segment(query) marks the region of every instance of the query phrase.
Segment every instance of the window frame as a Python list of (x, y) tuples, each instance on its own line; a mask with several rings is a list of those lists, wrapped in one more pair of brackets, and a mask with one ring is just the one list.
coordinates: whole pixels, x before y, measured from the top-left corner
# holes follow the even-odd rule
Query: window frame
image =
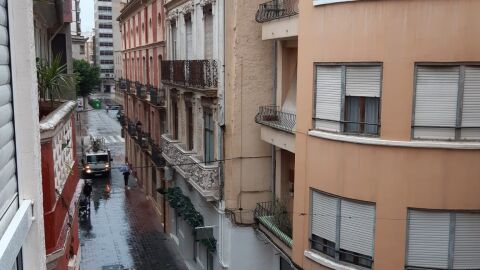
[[(204, 162), (207, 166), (208, 165), (212, 163), (215, 162), (215, 127), (214, 114), (212, 109), (208, 107), (204, 107), (203, 112), (203, 137), (204, 149), (203, 153), (204, 157)], [(207, 115), (210, 115), (209, 120), (211, 121), (212, 127), (207, 127)], [(211, 144), (210, 144), (206, 144), (208, 139), (207, 134), (212, 137)], [(211, 153), (211, 159), (207, 159), (208, 156), (209, 158)], [(212, 148), (207, 148), (207, 145), (208, 145)]]
[[(480, 68), (480, 62), (476, 62), (474, 61), (470, 62), (415, 62), (413, 72), (413, 86), (412, 105), (411, 128), (411, 140), (420, 141), (438, 141), (465, 142), (480, 141), (480, 140), (470, 139), (461, 139), (462, 129), (465, 128), (480, 128), (480, 126), (476, 127), (462, 127), (463, 103), (464, 99), (465, 79), (465, 68), (469, 66), (474, 66)], [(424, 126), (415, 126), (415, 119), (416, 107), (418, 67), (459, 67), (459, 79), (458, 86), (456, 116), (456, 122), (455, 127)], [(415, 138), (415, 127), (420, 128), (422, 127), (427, 128), (451, 128), (455, 130), (455, 139), (443, 139), (421, 138)]]
[[(325, 192), (311, 187), (309, 194), (310, 200), (309, 204), (310, 208), (309, 215), (310, 213), (309, 228), (309, 250), (327, 258), (327, 259), (341, 264), (352, 265), (356, 267), (360, 267), (363, 269), (375, 269), (374, 262), (375, 246), (376, 224), (376, 203), (367, 201), (363, 201), (355, 199), (347, 198)], [(313, 220), (313, 196), (314, 192), (315, 192), (321, 195), (333, 198), (337, 200), (337, 210), (336, 208), (337, 217), (341, 215), (341, 202), (344, 201), (360, 204), (374, 206), (373, 227), (373, 240), (372, 255), (371, 259), (367, 258), (368, 256), (363, 254), (355, 255), (353, 251), (345, 250), (340, 248), (340, 241), (341, 219), (339, 222), (338, 218), (336, 222), (335, 237), (335, 242), (332, 242), (320, 236), (316, 235), (315, 236), (323, 240), (323, 241), (332, 243), (335, 245), (334, 250), (335, 257), (333, 257), (328, 254), (317, 249), (313, 248), (313, 234), (312, 230)], [(342, 260), (340, 258), (341, 254), (348, 254), (356, 256), (355, 258), (363, 258), (371, 261), (371, 267), (355, 264), (348, 261)], [(328, 243), (320, 245), (329, 248), (327, 249), (332, 249), (332, 247), (328, 247)]]
[[(364, 62), (313, 62), (313, 79), (312, 86), (313, 90), (312, 105), (312, 130), (318, 130), (324, 132), (328, 132), (350, 136), (365, 137), (370, 137), (377, 138), (381, 137), (381, 128), (382, 124), (381, 121), (382, 109), (383, 87), (383, 79), (384, 63), (376, 61), (368, 61)], [(345, 132), (345, 112), (346, 90), (346, 69), (351, 66), (358, 67), (380, 67), (380, 82), (378, 112), (378, 124), (376, 125), (378, 130), (377, 134), (355, 133), (349, 133)], [(317, 68), (322, 66), (335, 66), (341, 68), (341, 88), (340, 92), (341, 96), (340, 109), (340, 121), (316, 118), (317, 87), (316, 88), (317, 80)], [(317, 120), (321, 120), (329, 122), (338, 122), (340, 127), (338, 132), (325, 130), (316, 128), (315, 121)]]

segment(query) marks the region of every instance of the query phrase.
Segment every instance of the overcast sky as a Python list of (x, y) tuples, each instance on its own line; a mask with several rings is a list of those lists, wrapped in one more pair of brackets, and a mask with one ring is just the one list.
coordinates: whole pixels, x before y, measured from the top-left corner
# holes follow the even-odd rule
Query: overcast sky
[(94, 27), (94, 0), (81, 0), (80, 2), (80, 6), (81, 14), (80, 12), (81, 20), (81, 28), (82, 32), (91, 32), (93, 27)]

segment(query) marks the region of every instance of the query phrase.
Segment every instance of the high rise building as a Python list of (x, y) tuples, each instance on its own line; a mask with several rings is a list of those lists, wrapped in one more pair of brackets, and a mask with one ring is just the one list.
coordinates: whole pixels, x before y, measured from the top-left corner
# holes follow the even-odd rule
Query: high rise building
[[(100, 67), (100, 75), (102, 82), (101, 81), (100, 91), (105, 92), (111, 92), (113, 89), (115, 84), (114, 79), (114, 36), (113, 25), (115, 20), (112, 0), (94, 0), (94, 7), (95, 29), (95, 64)], [(113, 0), (115, 3), (121, 0)]]

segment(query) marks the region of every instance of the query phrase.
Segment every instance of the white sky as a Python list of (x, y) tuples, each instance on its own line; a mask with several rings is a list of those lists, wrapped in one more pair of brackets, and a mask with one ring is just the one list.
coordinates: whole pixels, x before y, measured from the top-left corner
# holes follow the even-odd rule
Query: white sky
[(81, 27), (82, 33), (89, 32), (91, 32), (93, 27), (94, 27), (94, 0), (81, 0), (80, 2), (80, 6), (81, 14), (80, 12), (81, 22)]

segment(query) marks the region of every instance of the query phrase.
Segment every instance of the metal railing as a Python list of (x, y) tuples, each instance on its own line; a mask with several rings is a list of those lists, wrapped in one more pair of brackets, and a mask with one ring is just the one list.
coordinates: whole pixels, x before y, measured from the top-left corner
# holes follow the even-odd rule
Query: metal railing
[(150, 101), (154, 106), (161, 107), (165, 107), (166, 103), (165, 96), (165, 92), (163, 89), (159, 89), (152, 87), (150, 87)]
[(261, 106), (255, 118), (255, 121), (260, 124), (261, 124), (293, 134), (295, 130), (296, 120), (296, 115), (294, 114), (281, 111), (278, 106)]
[(292, 217), (287, 210), (286, 202), (278, 201), (272, 201), (266, 202), (257, 203), (254, 213), (255, 220), (263, 225), (272, 233), (277, 236), (280, 240), (286, 244), (291, 247), (292, 245)]
[(162, 148), (158, 145), (154, 143), (152, 144), (151, 145), (152, 154), (151, 158), (155, 165), (159, 167), (164, 167), (166, 164), (166, 160), (163, 158), (162, 153)]
[(299, 0), (273, 0), (268, 2), (260, 4), (255, 17), (256, 21), (260, 23), (266, 22), (281, 18), (293, 16), (299, 13), (298, 4)]
[(136, 94), (138, 98), (145, 99), (147, 96), (147, 86), (140, 83), (139, 82), (135, 82), (135, 84)]
[(218, 81), (217, 60), (167, 60), (162, 62), (162, 81), (164, 82), (200, 88), (218, 88)]

